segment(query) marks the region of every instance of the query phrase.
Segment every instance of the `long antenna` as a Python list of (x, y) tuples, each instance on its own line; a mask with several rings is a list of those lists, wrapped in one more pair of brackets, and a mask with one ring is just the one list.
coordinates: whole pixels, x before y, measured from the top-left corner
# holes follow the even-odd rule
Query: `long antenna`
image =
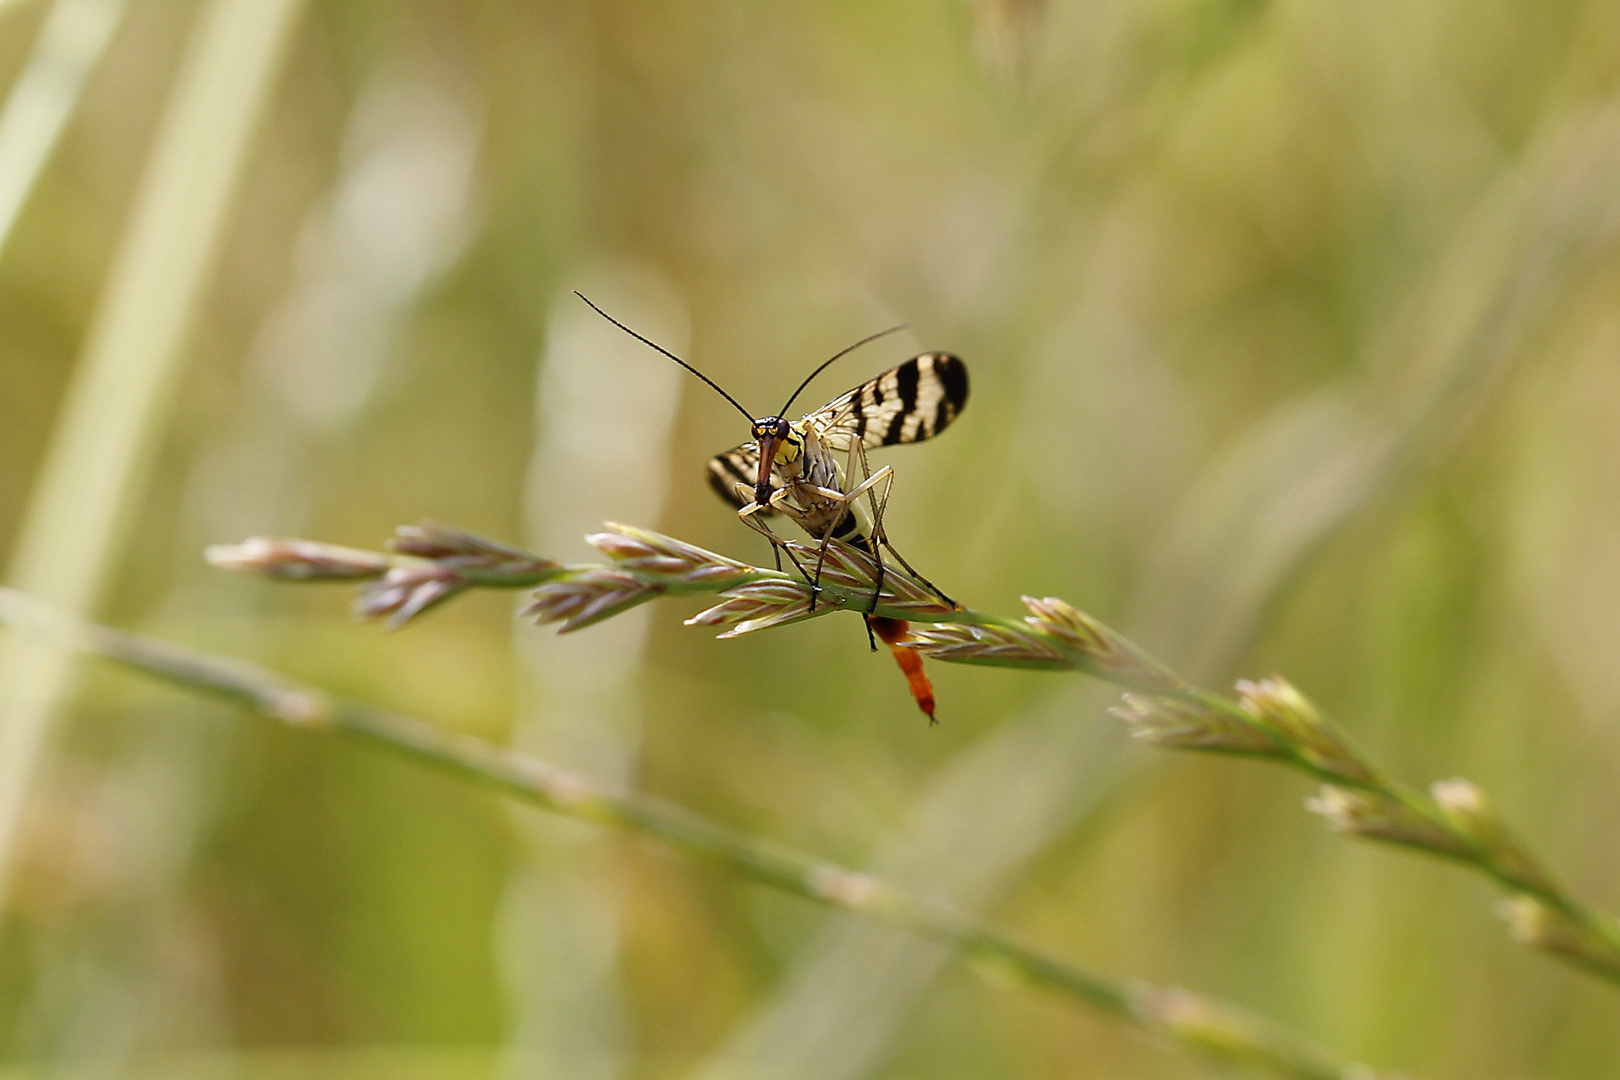
[(577, 290), (573, 293), (582, 300), (600, 315), (628, 334), (661, 353), (698, 377), (716, 391), (752, 422), (756, 418), (717, 384), (697, 369), (666, 349), (633, 330), (607, 313)]
[(857, 341), (840, 351), (817, 367), (799, 386), (777, 414), (784, 417), (792, 403), (814, 378), (837, 360), (859, 347), (876, 339), (907, 328), (909, 324), (903, 323), (872, 334)]

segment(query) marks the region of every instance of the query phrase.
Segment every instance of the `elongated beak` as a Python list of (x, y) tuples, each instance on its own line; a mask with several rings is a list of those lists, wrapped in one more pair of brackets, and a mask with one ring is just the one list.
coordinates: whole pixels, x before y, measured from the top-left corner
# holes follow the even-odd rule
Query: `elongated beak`
[(762, 506), (768, 505), (773, 490), (770, 481), (770, 476), (776, 452), (783, 440), (779, 437), (767, 436), (758, 440), (759, 456), (759, 470), (755, 488), (755, 501)]

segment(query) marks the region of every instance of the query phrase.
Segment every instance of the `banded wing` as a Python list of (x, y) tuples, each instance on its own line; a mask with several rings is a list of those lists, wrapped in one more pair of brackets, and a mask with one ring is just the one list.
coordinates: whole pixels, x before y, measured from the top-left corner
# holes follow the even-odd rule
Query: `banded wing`
[[(759, 459), (758, 444), (751, 441), (712, 457), (707, 466), (708, 478), (711, 486), (721, 498), (739, 510), (752, 502), (752, 489), (757, 478)], [(747, 497), (740, 496), (735, 489), (740, 482), (750, 493)], [(777, 511), (763, 506), (758, 514), (773, 514)]]
[(968, 400), (969, 382), (965, 364), (956, 356), (944, 353), (926, 353), (911, 359), (857, 387), (805, 418), (833, 450), (847, 451), (853, 438), (867, 449), (921, 441), (935, 436), (953, 421)]

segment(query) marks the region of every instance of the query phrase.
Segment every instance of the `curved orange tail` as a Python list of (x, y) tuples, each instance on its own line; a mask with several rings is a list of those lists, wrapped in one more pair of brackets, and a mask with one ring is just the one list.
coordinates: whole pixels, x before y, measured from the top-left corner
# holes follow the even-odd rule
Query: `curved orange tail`
[(877, 616), (866, 616), (867, 623), (876, 635), (889, 645), (890, 650), (907, 681), (910, 691), (918, 706), (928, 717), (931, 725), (938, 724), (935, 714), (935, 697), (930, 681), (924, 669), (921, 655), (912, 649), (906, 648), (901, 644), (909, 635), (909, 622)]

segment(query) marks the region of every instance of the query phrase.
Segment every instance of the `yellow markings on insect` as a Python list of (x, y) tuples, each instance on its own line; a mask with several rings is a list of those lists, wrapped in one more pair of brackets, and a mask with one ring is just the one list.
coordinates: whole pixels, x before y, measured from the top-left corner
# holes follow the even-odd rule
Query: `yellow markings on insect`
[(790, 433), (786, 438), (782, 440), (773, 456), (773, 460), (776, 464), (783, 465), (789, 464), (796, 460), (801, 454), (804, 446), (802, 437), (795, 433)]

